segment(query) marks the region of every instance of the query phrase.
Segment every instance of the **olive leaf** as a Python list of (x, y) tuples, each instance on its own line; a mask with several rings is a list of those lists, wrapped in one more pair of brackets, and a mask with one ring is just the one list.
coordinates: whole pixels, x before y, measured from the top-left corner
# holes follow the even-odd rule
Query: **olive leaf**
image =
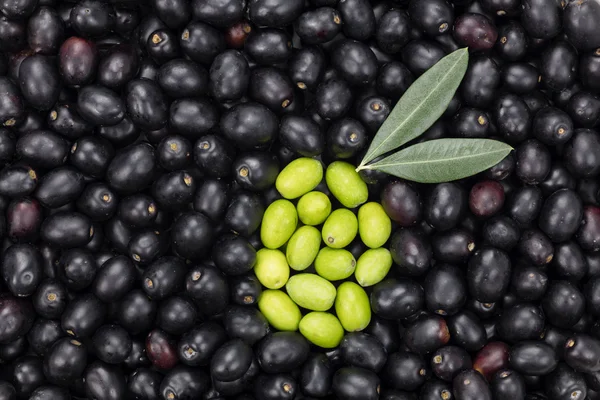
[(422, 183), (435, 183), (446, 182), (464, 178), (481, 172), (493, 166), (503, 159), (513, 150), (511, 146), (498, 141), (487, 139), (438, 139), (416, 144), (393, 154), (377, 162), (363, 167), (363, 169), (375, 169), (405, 179)]
[(371, 161), (379, 156), (399, 147), (422, 134), (443, 114), (457, 89), (467, 69), (468, 63), (468, 48), (462, 48), (444, 57), (422, 75), (411, 85), (398, 102), (377, 133), (357, 170), (361, 170)]

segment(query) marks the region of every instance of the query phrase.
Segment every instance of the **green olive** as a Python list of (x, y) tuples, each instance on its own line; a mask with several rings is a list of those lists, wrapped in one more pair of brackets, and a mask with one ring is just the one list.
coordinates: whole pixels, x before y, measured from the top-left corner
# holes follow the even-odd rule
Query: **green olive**
[(364, 330), (369, 325), (371, 318), (371, 310), (368, 296), (362, 287), (353, 282), (344, 282), (337, 288), (337, 296), (335, 302), (335, 306), (336, 314), (345, 330), (351, 332)]
[(369, 202), (360, 207), (358, 214), (358, 228), (361, 239), (365, 245), (371, 248), (378, 248), (384, 245), (387, 241), (391, 233), (391, 220), (385, 212), (383, 208), (379, 203)]
[(293, 302), (287, 294), (282, 291), (269, 289), (262, 292), (261, 296), (259, 297), (258, 306), (260, 311), (274, 328), (281, 331), (294, 331), (298, 330), (298, 326), (302, 317), (300, 310), (297, 305)]
[(379, 248), (377, 249), (369, 249), (362, 254), (357, 261), (357, 264), (355, 272), (355, 277), (357, 281), (362, 287), (366, 287), (374, 285), (382, 281), (387, 275), (391, 267), (393, 262), (390, 251), (384, 248)]
[(356, 265), (356, 261), (352, 253), (344, 249), (334, 249), (326, 247), (320, 250), (316, 258), (314, 263), (316, 271), (320, 276), (330, 281), (342, 280), (348, 278), (354, 273)]
[(368, 189), (366, 184), (355, 170), (354, 166), (346, 162), (339, 161), (335, 161), (328, 166), (326, 173), (326, 182), (332, 193), (345, 208), (354, 208), (366, 202), (368, 198)]
[(337, 209), (331, 213), (325, 222), (322, 229), (322, 236), (323, 240), (327, 246), (337, 249), (344, 248), (352, 242), (356, 236), (358, 231), (358, 222), (354, 213), (347, 209)]
[(288, 281), (290, 273), (289, 267), (284, 253), (278, 250), (263, 248), (256, 253), (256, 262), (254, 267), (254, 271), (258, 279), (262, 285), (269, 289), (278, 289), (284, 286)]
[(321, 243), (321, 234), (318, 229), (311, 226), (306, 225), (297, 229), (288, 242), (286, 248), (286, 252), (287, 262), (292, 269), (299, 271), (301, 271), (309, 267), (315, 259), (319, 251)]
[(300, 331), (303, 336), (313, 344), (322, 348), (334, 348), (339, 345), (344, 336), (344, 330), (339, 320), (332, 314), (324, 312), (310, 312), (303, 317), (299, 325)]
[(294, 204), (287, 200), (281, 199), (273, 202), (266, 210), (263, 216), (261, 228), (261, 241), (264, 246), (271, 249), (277, 249), (284, 245), (292, 235), (296, 229), (298, 218)]
[(332, 208), (331, 202), (328, 196), (322, 192), (314, 191), (306, 194), (299, 199), (297, 206), (298, 214), (301, 221), (306, 225), (320, 225), (326, 220), (330, 213)]
[(303, 308), (316, 311), (324, 311), (328, 310), (333, 306), (336, 295), (336, 287), (328, 281), (317, 275), (308, 273), (303, 273), (292, 276), (286, 284), (286, 290), (291, 299), (298, 305)]
[(311, 191), (320, 183), (323, 178), (323, 167), (320, 161), (310, 158), (303, 157), (292, 161), (280, 172), (276, 180), (276, 188), (283, 197), (287, 199), (295, 199)]

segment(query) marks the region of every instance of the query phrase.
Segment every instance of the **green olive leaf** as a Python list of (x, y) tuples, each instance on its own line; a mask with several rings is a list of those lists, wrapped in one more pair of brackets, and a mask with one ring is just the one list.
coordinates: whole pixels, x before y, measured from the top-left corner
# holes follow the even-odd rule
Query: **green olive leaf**
[(409, 87), (380, 128), (373, 140), (358, 169), (364, 169), (364, 166), (377, 157), (397, 148), (424, 133), (443, 114), (460, 84), (468, 67), (468, 48), (462, 48), (444, 57), (422, 75)]
[(378, 170), (405, 179), (422, 183), (435, 183), (446, 182), (461, 179), (481, 172), (493, 166), (503, 159), (514, 149), (510, 146), (498, 141), (487, 139), (457, 139), (453, 138), (433, 140), (414, 145), (393, 154), (375, 163), (366, 166), (363, 168)]

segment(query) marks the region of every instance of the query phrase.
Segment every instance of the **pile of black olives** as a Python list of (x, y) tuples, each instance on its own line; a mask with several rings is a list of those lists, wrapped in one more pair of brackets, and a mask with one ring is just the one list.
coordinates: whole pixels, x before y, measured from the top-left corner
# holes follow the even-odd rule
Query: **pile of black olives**
[[(0, 0), (0, 400), (136, 400), (253, 400), (322, 399), (361, 400), (600, 400), (600, 132), (600, 1), (587, 0)], [(419, 139), (491, 137), (510, 143), (516, 151), (483, 174), (456, 182), (428, 185), (406, 182), (372, 171), (361, 176), (369, 184), (369, 201), (380, 202), (394, 224), (388, 244), (394, 263), (386, 279), (366, 289), (373, 315), (366, 330), (347, 333), (336, 349), (318, 349), (297, 332), (277, 332), (256, 307), (263, 289), (252, 270), (261, 244), (259, 228), (266, 206), (281, 197), (273, 185), (280, 171), (296, 157), (314, 157), (326, 166), (337, 159), (356, 164), (399, 98), (416, 78), (448, 53), (469, 46), (470, 68), (445, 114)], [(360, 255), (366, 247), (357, 238), (347, 249)]]

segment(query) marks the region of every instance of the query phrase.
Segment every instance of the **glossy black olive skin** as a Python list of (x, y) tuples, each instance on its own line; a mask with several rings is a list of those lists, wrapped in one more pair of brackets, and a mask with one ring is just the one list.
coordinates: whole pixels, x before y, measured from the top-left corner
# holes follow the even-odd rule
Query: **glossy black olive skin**
[(425, 301), (423, 289), (419, 284), (409, 279), (396, 280), (392, 279), (388, 279), (375, 285), (370, 296), (371, 307), (374, 313), (378, 316), (387, 319), (397, 319), (409, 317), (422, 309)]
[(340, 13), (336, 9), (329, 7), (320, 7), (310, 11), (306, 11), (294, 22), (294, 29), (304, 44), (313, 45), (330, 41), (342, 30), (342, 21)]
[(321, 397), (326, 395), (331, 390), (332, 366), (326, 355), (319, 353), (311, 353), (302, 367), (299, 383), (302, 392), (307, 395)]
[(30, 331), (27, 335), (27, 339), (33, 351), (38, 355), (43, 357), (50, 349), (53, 344), (59, 339), (64, 336), (60, 326), (60, 322), (55, 320), (41, 318), (36, 320)]
[(600, 148), (600, 141), (596, 132), (588, 129), (577, 129), (571, 141), (565, 146), (564, 155), (565, 164), (570, 171), (578, 177), (587, 178), (597, 176), (600, 172), (600, 158), (594, 156), (596, 149)]
[(438, 230), (447, 230), (456, 226), (464, 214), (467, 206), (467, 196), (463, 189), (459, 186), (453, 183), (443, 183), (435, 186), (432, 190), (427, 199), (424, 211), (426, 222)]
[(436, 349), (448, 343), (450, 335), (446, 321), (441, 317), (437, 315), (430, 315), (424, 314), (420, 316), (407, 327), (403, 341), (407, 348), (412, 352), (423, 355), (430, 353)]
[(460, 46), (468, 46), (470, 49), (483, 51), (491, 49), (494, 45), (498, 36), (497, 30), (492, 21), (482, 14), (476, 13), (467, 13), (458, 16), (454, 22), (453, 33), (454, 38)]
[(429, 311), (442, 315), (452, 315), (459, 311), (465, 303), (467, 298), (467, 287), (465, 282), (459, 269), (451, 265), (445, 264), (438, 264), (428, 272), (423, 283), (423, 288), (425, 292), (425, 300), (426, 306)]
[(258, 29), (251, 32), (246, 41), (244, 47), (245, 52), (257, 63), (261, 65), (275, 65), (286, 61), (291, 55), (291, 39), (285, 31), (277, 29)]
[(382, 377), (385, 384), (397, 390), (413, 391), (423, 384), (427, 377), (428, 372), (426, 362), (420, 356), (409, 352), (401, 351), (389, 355), (388, 360), (382, 371)]
[(16, 153), (21, 157), (29, 162), (33, 166), (44, 168), (54, 168), (63, 164), (67, 159), (69, 147), (68, 142), (59, 136), (52, 132), (47, 130), (34, 130), (20, 137), (16, 144)]
[(550, 284), (542, 300), (542, 304), (545, 315), (549, 322), (558, 327), (568, 328), (578, 322), (584, 313), (585, 299), (583, 295), (579, 290), (576, 285), (568, 281), (553, 281)]
[(212, 103), (203, 98), (186, 98), (176, 100), (171, 104), (169, 112), (169, 123), (171, 127), (184, 136), (191, 138), (197, 138), (215, 127), (218, 122), (218, 112)]
[(518, 372), (527, 375), (544, 375), (552, 371), (558, 363), (554, 350), (546, 343), (538, 341), (523, 341), (511, 347), (509, 355), (509, 362), (512, 368)]
[(85, 185), (83, 175), (77, 169), (70, 167), (60, 167), (51, 171), (42, 178), (38, 185), (34, 195), (44, 207), (51, 208), (58, 208), (76, 200), (84, 189)]
[(522, 265), (514, 269), (511, 281), (511, 292), (512, 292), (523, 301), (537, 301), (542, 297), (548, 287), (549, 279), (547, 273), (534, 266)]
[(551, 107), (546, 107), (536, 113), (534, 118), (532, 127), (534, 136), (545, 144), (550, 145), (565, 144), (572, 136), (574, 131), (573, 122), (569, 116), (563, 111), (557, 108)]
[(521, 239), (518, 245), (518, 251), (523, 255), (531, 262), (535, 265), (540, 266), (550, 263), (554, 255), (554, 246), (548, 237), (542, 232), (536, 229), (531, 229), (523, 232)]
[(132, 349), (132, 342), (129, 335), (125, 329), (117, 325), (104, 325), (95, 332), (92, 338), (95, 354), (104, 362), (111, 364), (121, 364), (127, 357)]
[(160, 388), (163, 398), (168, 398), (172, 396), (176, 398), (196, 398), (205, 392), (206, 392), (209, 387), (209, 377), (204, 371), (184, 366), (179, 366), (170, 371), (165, 377), (161, 383)]
[(115, 15), (112, 6), (102, 2), (94, 0), (86, 0), (77, 4), (72, 10), (70, 16), (70, 24), (77, 32), (84, 36), (93, 37), (102, 36), (114, 26), (115, 22)]
[[(486, 107), (490, 105), (497, 99), (496, 90), (501, 81), (501, 73), (500, 69), (494, 60), (485, 55), (473, 56), (459, 90), (466, 104), (473, 107)], [(519, 109), (519, 114), (526, 112)]]
[(597, 4), (585, 2), (579, 5), (573, 4), (569, 4), (565, 7), (563, 20), (564, 26), (564, 30), (570, 42), (579, 50), (592, 50), (598, 47), (600, 43), (600, 38), (591, 25), (594, 18), (599, 15), (600, 9)]
[(36, 109), (43, 110), (49, 110), (57, 101), (60, 93), (61, 87), (58, 70), (51, 60), (44, 56), (40, 55), (34, 55), (26, 58), (21, 64), (19, 70), (19, 83), (22, 95), (27, 102)]
[(246, 239), (234, 235), (228, 234), (219, 238), (213, 247), (212, 254), (213, 262), (227, 275), (240, 275), (245, 273), (252, 269), (256, 261), (256, 251)]
[(85, 375), (85, 391), (87, 396), (105, 400), (114, 400), (122, 398), (126, 392), (126, 384), (125, 377), (118, 367), (112, 366), (99, 361), (95, 361), (86, 368)]
[(85, 136), (76, 141), (71, 148), (69, 159), (70, 163), (83, 173), (93, 177), (102, 177), (106, 170), (115, 153), (114, 148), (108, 140), (95, 136)]
[(568, 189), (561, 189), (549, 196), (541, 210), (539, 227), (547, 234), (549, 238), (555, 242), (562, 242), (568, 240), (577, 230), (583, 215), (583, 205), (577, 193)]
[(171, 211), (181, 209), (192, 200), (196, 186), (196, 180), (190, 174), (185, 171), (173, 171), (162, 175), (156, 179), (152, 185), (151, 191), (153, 199), (158, 203), (159, 208), (164, 210)]
[(257, 192), (265, 190), (273, 185), (279, 173), (279, 162), (276, 156), (268, 153), (255, 151), (247, 153), (238, 157), (233, 164), (233, 172), (236, 181), (241, 188)]
[(77, 110), (82, 117), (89, 122), (95, 125), (107, 125), (109, 126), (118, 124), (125, 116), (125, 106), (117, 93), (105, 87), (98, 85), (89, 85), (78, 91), (77, 104)]
[(169, 256), (165, 256), (158, 259), (145, 269), (142, 276), (143, 285), (143, 289), (146, 294), (154, 300), (159, 300), (165, 298), (179, 290), (184, 286), (185, 276), (187, 269), (183, 261), (178, 258)]
[(207, 24), (197, 21), (187, 24), (180, 37), (180, 46), (184, 54), (194, 61), (201, 64), (210, 65), (214, 58), (225, 49), (225, 39), (221, 32)]
[(326, 135), (326, 144), (328, 152), (336, 159), (346, 159), (351, 158), (364, 149), (368, 142), (368, 138), (367, 131), (363, 125), (357, 120), (350, 118), (344, 118), (335, 122), (329, 129)]
[(178, 352), (180, 361), (189, 366), (205, 366), (209, 364), (210, 360), (214, 354), (226, 341), (225, 331), (222, 326), (214, 322), (206, 322), (185, 333), (178, 342)]
[(411, 28), (410, 20), (407, 14), (404, 10), (391, 9), (382, 15), (377, 25), (375, 35), (377, 43), (380, 49), (386, 53), (391, 54), (399, 53), (408, 42), (410, 39), (409, 32)]
[(509, 61), (516, 61), (521, 59), (526, 54), (528, 41), (525, 30), (521, 24), (513, 20), (505, 24), (498, 27), (498, 40), (496, 43), (495, 48), (501, 57)]
[(492, 393), (484, 377), (478, 372), (469, 368), (459, 373), (453, 380), (453, 392), (458, 399), (471, 400), (479, 399), (484, 400), (492, 400)]
[(447, 318), (448, 328), (453, 342), (459, 345), (469, 351), (476, 351), (482, 348), (485, 344), (487, 340), (483, 325), (477, 316), (472, 312), (467, 310), (463, 310)]
[(85, 187), (85, 188), (77, 200), (76, 204), (78, 210), (89, 217), (92, 221), (105, 221), (112, 217), (117, 211), (118, 202), (117, 197), (113, 190), (104, 184), (102, 183), (92, 183)]
[(117, 153), (110, 163), (106, 172), (106, 180), (114, 189), (123, 194), (134, 193), (148, 186), (154, 178), (154, 174), (156, 165), (154, 148), (150, 145), (146, 143), (140, 143), (123, 149)]
[(287, 115), (281, 119), (279, 130), (279, 139), (284, 146), (301, 155), (307, 157), (311, 157), (319, 155), (324, 151), (325, 145), (325, 139), (318, 124), (308, 118), (299, 116)]
[(97, 79), (100, 84), (112, 89), (117, 89), (122, 87), (129, 81), (134, 78), (139, 68), (139, 61), (132, 46), (124, 44), (111, 47), (99, 60), (97, 70)]
[(354, 367), (345, 367), (338, 370), (333, 376), (332, 387), (333, 392), (336, 396), (352, 400), (362, 399), (366, 400), (379, 399), (380, 378), (373, 372), (365, 369)]
[(213, 135), (207, 135), (198, 139), (194, 146), (194, 162), (200, 167), (210, 176), (217, 178), (225, 177), (230, 175), (232, 171), (232, 166), (235, 155), (235, 151), (229, 142), (219, 136)]
[(138, 137), (140, 133), (139, 128), (136, 127), (128, 116), (125, 116), (121, 122), (112, 126), (101, 126), (97, 128), (98, 135), (108, 140), (116, 146), (120, 147), (124, 147), (133, 143)]
[(146, 79), (132, 80), (127, 84), (126, 93), (126, 105), (128, 113), (134, 123), (143, 129), (148, 130), (156, 130), (162, 128), (166, 123), (168, 119), (168, 106), (166, 102), (162, 91), (157, 83)]
[(276, 0), (250, 0), (248, 3), (248, 16), (253, 23), (259, 26), (278, 27), (282, 27), (290, 24), (299, 16), (302, 11), (304, 3), (299, 0), (292, 0), (288, 2), (284, 2)]
[(545, 86), (555, 91), (560, 91), (572, 85), (576, 79), (577, 73), (577, 54), (575, 49), (568, 42), (558, 41), (546, 49), (542, 55), (541, 64), (541, 79)]
[(255, 275), (251, 274), (241, 275), (233, 278), (230, 284), (231, 299), (233, 303), (242, 306), (256, 304), (262, 292), (262, 287), (258, 279)]
[(465, 350), (457, 346), (443, 346), (432, 354), (431, 363), (431, 367), (434, 374), (439, 378), (449, 382), (453, 379), (456, 374), (465, 369), (470, 369), (472, 366), (471, 357)]
[(157, 324), (161, 329), (170, 334), (176, 335), (180, 335), (189, 330), (194, 324), (198, 316), (198, 310), (192, 302), (192, 300), (185, 297), (176, 295), (163, 300), (160, 302), (157, 314)]
[(196, 0), (192, 2), (192, 8), (193, 16), (198, 20), (209, 23), (214, 26), (221, 27), (227, 27), (238, 21), (242, 18), (245, 4), (245, 1), (229, 0), (225, 0), (214, 2), (203, 0)]
[(94, 279), (91, 290), (101, 300), (107, 303), (120, 300), (124, 296), (133, 288), (138, 276), (138, 274), (133, 263), (125, 256), (120, 255), (111, 258), (102, 264), (98, 270)]
[(263, 338), (258, 344), (256, 355), (259, 364), (263, 371), (270, 373), (274, 373), (289, 372), (301, 366), (307, 358), (310, 349), (308, 341), (301, 335), (295, 332), (277, 332)]
[(554, 398), (566, 397), (579, 398), (585, 398), (587, 391), (587, 385), (585, 380), (583, 374), (574, 370), (564, 363), (559, 363), (556, 369), (545, 378), (546, 393), (547, 393)]
[(223, 114), (220, 122), (220, 126), (225, 136), (233, 142), (239, 149), (246, 150), (268, 146), (277, 134), (277, 118), (274, 113), (264, 106), (258, 103), (249, 102), (239, 104), (233, 107)]
[(120, 326), (124, 327), (129, 333), (134, 335), (148, 331), (152, 328), (155, 318), (157, 307), (157, 303), (150, 299), (145, 292), (139, 289), (135, 289), (125, 294), (117, 306), (116, 318)]
[(215, 57), (214, 61), (211, 65), (209, 73), (208, 88), (212, 96), (218, 101), (222, 102), (231, 101), (239, 99), (245, 94), (249, 84), (250, 78), (250, 70), (247, 59), (239, 52), (235, 50), (226, 50)]
[(60, 48), (59, 55), (59, 71), (63, 80), (67, 85), (77, 87), (85, 85), (91, 82), (94, 77), (98, 63), (98, 51), (95, 43), (85, 39), (77, 37), (71, 37), (64, 42)]
[(199, 259), (207, 252), (213, 240), (213, 229), (208, 218), (201, 214), (196, 212), (191, 211), (181, 215), (180, 217), (176, 219), (172, 227), (171, 236), (171, 241), (174, 251), (182, 257), (194, 260)]
[(64, 331), (69, 335), (81, 338), (90, 337), (103, 322), (106, 315), (106, 306), (100, 300), (90, 293), (86, 293), (77, 298), (69, 303), (61, 317), (61, 325)]
[(7, 293), (0, 295), (0, 316), (5, 320), (12, 320), (12, 323), (4, 325), (0, 331), (0, 343), (9, 343), (26, 334), (31, 328), (34, 322), (34, 315), (31, 303), (25, 299), (14, 297)]
[(80, 291), (88, 287), (94, 279), (97, 269), (96, 262), (92, 253), (79, 249), (71, 249), (64, 251), (58, 261), (57, 277), (68, 287), (66, 288), (76, 291)]
[(333, 49), (331, 56), (332, 64), (340, 73), (343, 78), (350, 84), (359, 86), (368, 84), (375, 81), (377, 72), (377, 61), (375, 56), (368, 46), (360, 42), (352, 40), (345, 40)]
[(256, 308), (239, 306), (231, 306), (225, 311), (224, 325), (227, 332), (230, 337), (243, 339), (248, 344), (253, 345), (270, 333), (271, 329), (265, 317)]
[(77, 212), (61, 211), (47, 217), (42, 224), (40, 230), (40, 234), (41, 238), (53, 245), (64, 248), (72, 248), (86, 245), (91, 239), (94, 233), (91, 222), (88, 217)]
[(234, 232), (243, 236), (248, 237), (256, 232), (261, 222), (265, 210), (265, 206), (261, 197), (257, 194), (244, 191), (240, 191), (234, 195), (228, 206), (224, 217), (226, 225)]
[(241, 378), (251, 365), (253, 357), (252, 348), (242, 340), (238, 339), (234, 339), (225, 343), (216, 351), (211, 360), (210, 365), (211, 376), (215, 379), (222, 381), (229, 382)]
[[(390, 250), (393, 260), (400, 266), (398, 269), (402, 274), (410, 276), (418, 276), (422, 275), (430, 269), (433, 256), (431, 245), (425, 238), (425, 233), (418, 229), (409, 228), (405, 228), (397, 231), (392, 237), (390, 243)], [(413, 249), (419, 249), (414, 252)]]
[(523, 5), (523, 10), (521, 16), (521, 23), (531, 37), (541, 39), (548, 39), (557, 35), (561, 27), (560, 10), (556, 2), (549, 0), (528, 0)]
[(16, 296), (28, 296), (33, 294), (43, 277), (43, 271), (41, 255), (35, 247), (29, 244), (14, 244), (5, 251), (2, 258), (2, 266), (1, 270), (3, 279), (11, 293)]
[(544, 315), (539, 307), (530, 304), (522, 303), (514, 306), (505, 310), (500, 319), (496, 328), (499, 338), (510, 343), (516, 343), (523, 340), (535, 339), (539, 337), (544, 328)]
[(469, 257), (475, 249), (475, 241), (472, 235), (468, 232), (462, 229), (457, 229), (438, 233), (432, 239), (432, 247), (434, 256), (439, 262), (454, 263), (463, 263), (467, 261)]
[(568, 338), (564, 346), (564, 359), (569, 366), (581, 372), (592, 373), (600, 371), (600, 365), (596, 357), (600, 350), (600, 341), (594, 337), (584, 334), (576, 334)]
[(80, 377), (83, 373), (86, 366), (87, 358), (86, 346), (77, 340), (69, 338), (62, 338), (57, 341), (50, 349), (44, 360), (44, 373), (50, 382), (61, 384), (67, 383), (71, 380)]
[[(45, 6), (40, 6), (30, 17), (27, 26), (27, 37), (30, 48), (37, 53), (48, 55), (53, 55), (58, 51), (59, 45), (64, 39), (64, 26), (57, 12), (53, 8)], [(34, 2), (29, 3), (34, 5)]]
[(504, 251), (491, 247), (485, 247), (475, 252), (468, 265), (467, 280), (469, 290), (472, 296), (479, 301), (492, 303), (501, 299), (506, 292), (510, 283), (511, 265), (510, 259)]
[(52, 279), (46, 279), (39, 284), (32, 298), (32, 303), (36, 313), (45, 318), (52, 319), (56, 319), (60, 317), (66, 306), (68, 298), (67, 289), (62, 283)]
[(160, 370), (168, 370), (173, 368), (178, 361), (176, 351), (175, 342), (171, 336), (159, 329), (155, 329), (150, 332), (146, 338), (146, 350), (148, 357), (152, 364)]

